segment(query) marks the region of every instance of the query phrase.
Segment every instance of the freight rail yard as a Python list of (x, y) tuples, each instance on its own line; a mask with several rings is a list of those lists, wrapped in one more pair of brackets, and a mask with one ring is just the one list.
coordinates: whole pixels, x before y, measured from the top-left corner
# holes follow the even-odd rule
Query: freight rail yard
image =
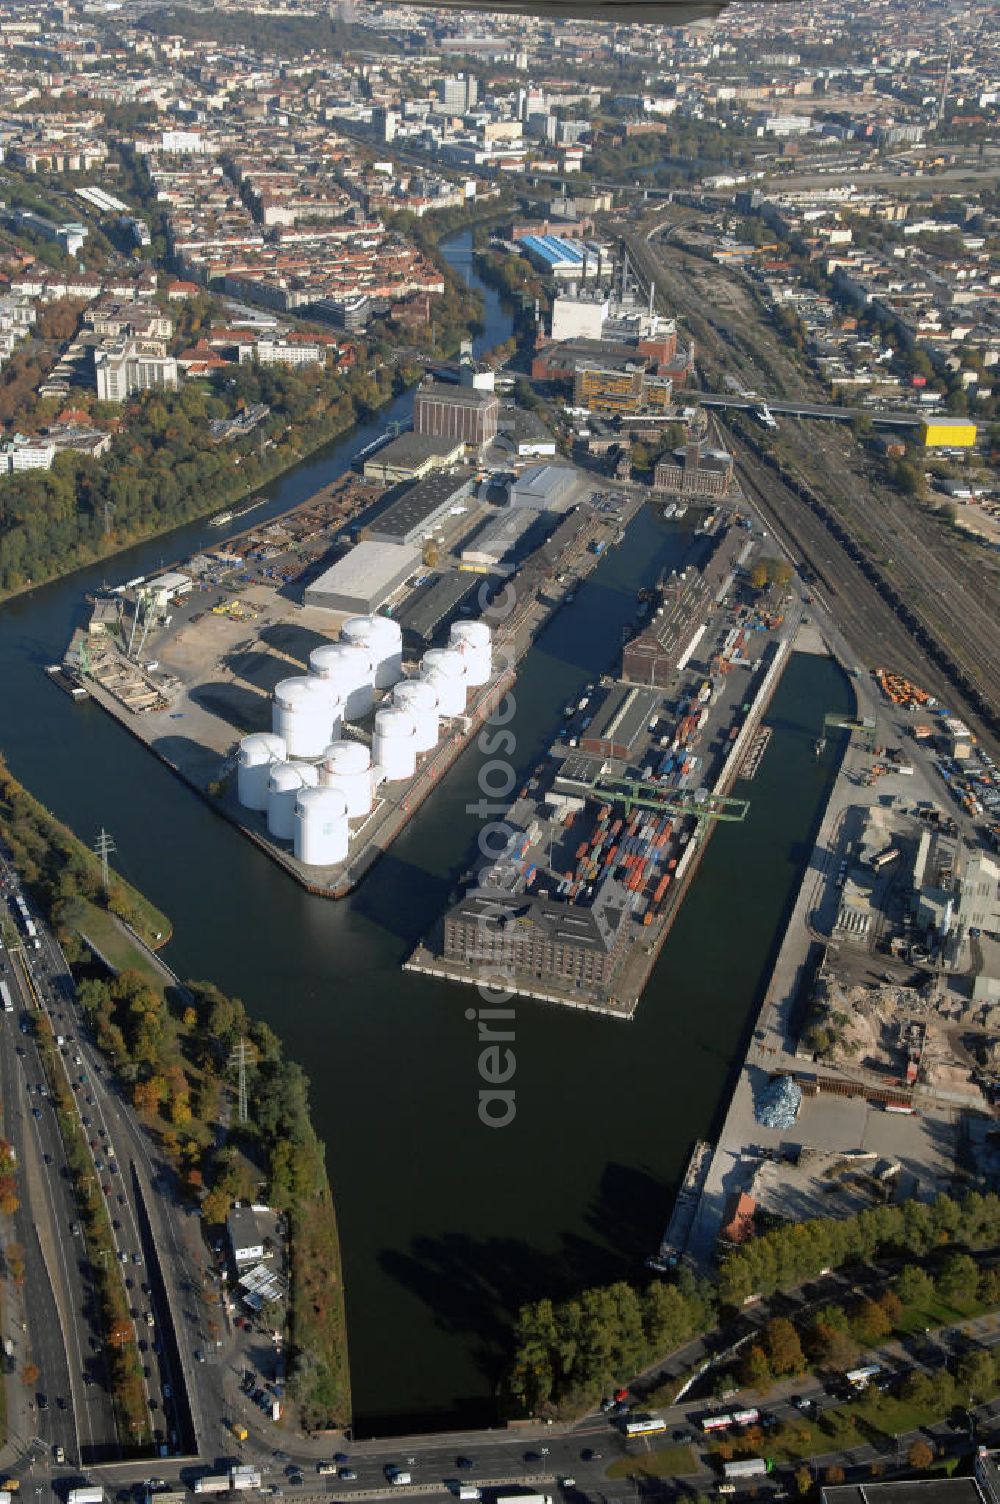
[[(133, 581), (90, 602), (87, 623), (73, 635), (58, 683), (87, 692), (311, 892), (337, 899), (353, 889), (435, 787), (513, 679), (514, 665), (540, 627), (618, 537), (641, 501), (593, 491), (589, 480), (568, 466), (538, 466), (500, 475), (452, 463), (447, 470), (400, 489), (343, 478), (292, 510), (183, 561), (155, 579)], [(517, 603), (494, 643), (488, 608), (497, 589), (517, 575)]]
[[(1000, 746), (1000, 629), (997, 611), (983, 606), (997, 597), (996, 558), (946, 524), (941, 516), (875, 478), (878, 468), (848, 426), (782, 418), (777, 434), (765, 434), (739, 418), (718, 428), (737, 462), (741, 486), (768, 527), (811, 573), (821, 597), (837, 614), (856, 663), (871, 666), (887, 661), (925, 686)], [(822, 402), (828, 397), (807, 366), (783, 346), (770, 319), (745, 281), (694, 258), (665, 240), (626, 235), (631, 262), (697, 339), (703, 385), (722, 391), (727, 373), (760, 392)]]
[(746, 526), (721, 524), (713, 535), (695, 536), (684, 569), (661, 582), (634, 637), (624, 646), (618, 678), (604, 678), (567, 709), (546, 761), (537, 769), (510, 810), (506, 848), (474, 866), (461, 893), (405, 964), (407, 969), (477, 985), (487, 976), (506, 991), (620, 1018), (631, 1018), (716, 820), (742, 820), (748, 802), (728, 795), (734, 780), (764, 755), (759, 722), (784, 667), (800, 618), (786, 620), (779, 591), (763, 597), (749, 587), (747, 569), (759, 545)]

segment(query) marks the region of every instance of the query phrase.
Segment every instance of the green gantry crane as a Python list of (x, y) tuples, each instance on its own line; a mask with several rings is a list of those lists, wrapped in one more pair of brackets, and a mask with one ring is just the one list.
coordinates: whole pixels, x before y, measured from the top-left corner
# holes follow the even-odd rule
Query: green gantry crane
[(634, 807), (649, 809), (665, 813), (696, 817), (701, 822), (712, 820), (739, 822), (744, 820), (750, 807), (748, 800), (719, 795), (706, 791), (692, 792), (688, 790), (667, 788), (641, 779), (601, 775), (588, 786), (597, 795), (623, 804), (627, 814)]
[(861, 745), (866, 751), (874, 750), (876, 723), (874, 717), (853, 718), (843, 713), (828, 713), (824, 716), (822, 732), (816, 743), (816, 756), (821, 756), (826, 747), (827, 731), (831, 728), (848, 730), (851, 734), (858, 733), (861, 737)]

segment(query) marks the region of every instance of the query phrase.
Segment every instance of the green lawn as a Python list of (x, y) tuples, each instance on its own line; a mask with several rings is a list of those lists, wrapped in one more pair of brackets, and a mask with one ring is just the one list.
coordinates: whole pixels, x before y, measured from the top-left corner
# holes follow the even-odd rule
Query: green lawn
[(608, 1479), (622, 1479), (637, 1476), (664, 1478), (690, 1475), (699, 1471), (699, 1465), (690, 1445), (674, 1445), (620, 1459), (605, 1470)]
[(166, 985), (165, 979), (152, 963), (146, 954), (116, 922), (108, 912), (83, 897), (67, 900), (62, 910), (61, 920), (83, 938), (92, 942), (111, 965), (120, 971), (132, 969), (137, 970), (151, 986), (162, 993)]
[(921, 1333), (928, 1329), (933, 1330), (982, 1313), (990, 1308), (976, 1298), (967, 1301), (948, 1303), (936, 1295), (932, 1295), (923, 1305), (905, 1308), (896, 1325), (896, 1332), (909, 1335)]

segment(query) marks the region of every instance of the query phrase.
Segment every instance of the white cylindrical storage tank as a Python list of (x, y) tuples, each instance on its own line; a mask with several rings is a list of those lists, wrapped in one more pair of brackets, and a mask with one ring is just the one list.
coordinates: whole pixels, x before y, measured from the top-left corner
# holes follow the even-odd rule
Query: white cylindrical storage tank
[(386, 706), (376, 712), (372, 748), (373, 763), (383, 768), (386, 780), (391, 782), (408, 779), (415, 774), (417, 751), (417, 726), (414, 717), (401, 706)]
[(369, 814), (372, 806), (372, 785), (371, 758), (368, 748), (357, 742), (339, 740), (326, 749), (320, 769), (320, 782), (322, 786), (338, 789), (345, 796), (349, 818), (356, 818)]
[(261, 812), (266, 809), (268, 784), (271, 766), (276, 762), (284, 760), (287, 755), (286, 743), (282, 737), (271, 733), (259, 733), (248, 736), (240, 742), (238, 769), (238, 796), (240, 804), (245, 808)]
[(318, 770), (310, 764), (289, 762), (273, 763), (270, 772), (267, 795), (267, 823), (269, 832), (275, 839), (292, 840), (294, 833), (294, 815), (296, 800), (301, 790), (317, 786), (319, 779)]
[(478, 688), (488, 682), (492, 672), (492, 651), (490, 630), (485, 622), (456, 622), (450, 628), (449, 649), (459, 652), (466, 663), (469, 684)]
[(284, 738), (288, 757), (318, 757), (331, 740), (336, 716), (336, 697), (331, 685), (315, 677), (302, 676), (281, 680), (275, 688), (272, 714), (274, 734)]
[(374, 664), (376, 688), (385, 689), (392, 686), (402, 678), (402, 630), (398, 623), (390, 618), (382, 616), (351, 617), (343, 625), (341, 632), (341, 642), (359, 646), (369, 652)]
[(349, 845), (349, 832), (347, 806), (343, 793), (338, 789), (323, 787), (310, 787), (299, 790), (294, 807), (294, 856), (307, 866), (328, 866), (338, 864), (347, 859)]
[(312, 651), (309, 661), (310, 670), (320, 681), (329, 684), (334, 692), (343, 702), (343, 716), (349, 720), (355, 720), (369, 713), (372, 709), (375, 678), (375, 667), (370, 651), (355, 643), (339, 642), (323, 644)]
[(442, 719), (463, 715), (466, 707), (466, 696), (465, 681), (445, 674), (434, 667), (422, 671), (420, 679), (433, 689), (438, 701), (439, 715)]
[(437, 744), (439, 729), (439, 704), (437, 695), (433, 687), (423, 679), (407, 679), (397, 684), (393, 692), (394, 704), (409, 714), (415, 723), (416, 733), (415, 748), (418, 753), (429, 751)]
[(467, 666), (461, 654), (451, 649), (432, 649), (423, 655), (421, 662), (421, 677), (433, 685), (438, 696), (440, 715), (450, 717), (464, 714), (468, 684)]

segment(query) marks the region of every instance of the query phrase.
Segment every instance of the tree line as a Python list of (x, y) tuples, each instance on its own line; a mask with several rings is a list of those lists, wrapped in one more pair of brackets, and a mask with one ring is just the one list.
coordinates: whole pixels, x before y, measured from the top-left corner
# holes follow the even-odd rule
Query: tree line
[(583, 1291), (579, 1296), (558, 1304), (546, 1299), (522, 1308), (515, 1329), (515, 1355), (507, 1386), (510, 1398), (528, 1413), (580, 1413), (607, 1392), (715, 1323), (715, 1301), (710, 1285), (684, 1274), (673, 1284), (657, 1280), (641, 1291), (625, 1282)]
[[(95, 974), (80, 938), (63, 922), (67, 907), (80, 898), (104, 904), (98, 859), (15, 780), (0, 758), (0, 833), (25, 887), (53, 925), (78, 976), (79, 1001), (102, 1052), (175, 1171), (180, 1192), (198, 1206), (207, 1225), (222, 1226), (235, 1200), (258, 1200), (262, 1183), (270, 1205), (286, 1217), (289, 1229), (290, 1299), (287, 1316), (292, 1351), (288, 1388), (308, 1426), (344, 1425), (350, 1420), (350, 1392), (339, 1240), (322, 1145), (309, 1118), (309, 1082), (298, 1064), (284, 1057), (280, 1040), (266, 1023), (250, 1018), (243, 1004), (206, 981), (161, 991), (136, 972)], [(106, 905), (151, 940), (169, 929), (167, 921), (113, 873)], [(247, 1084), (254, 1111), (247, 1125), (232, 1123), (221, 1142), (218, 1133), (223, 1095), (234, 1085), (233, 1050), (241, 1041), (248, 1047)], [(122, 1371), (123, 1392), (128, 1392), (132, 1377)], [(103, 1201), (86, 1215), (104, 1216)]]
[[(322, 1146), (310, 1121), (308, 1080), (298, 1063), (285, 1059), (280, 1041), (268, 1024), (250, 1017), (241, 1001), (227, 996), (209, 981), (158, 991), (137, 973), (126, 971), (113, 978), (91, 977), (79, 983), (79, 998), (98, 1042), (175, 1171), (181, 1192), (198, 1204), (206, 1224), (221, 1228), (235, 1202), (259, 1200), (262, 1184), (268, 1204), (288, 1219), (291, 1293), (287, 1315), (292, 1345), (289, 1387), (307, 1426), (345, 1425), (351, 1417), (339, 1241)], [(232, 1120), (221, 1143), (217, 1132), (224, 1092), (233, 1092), (236, 1047), (246, 1050), (246, 1086), (253, 1110), (246, 1124)]]
[[(806, 1283), (827, 1270), (888, 1255), (908, 1254), (920, 1259), (941, 1249), (949, 1254), (932, 1287), (922, 1270), (904, 1270), (881, 1314), (869, 1302), (840, 1319), (825, 1311), (822, 1329), (808, 1333), (809, 1352), (824, 1352), (828, 1361), (845, 1357), (849, 1345), (877, 1340), (883, 1322), (898, 1319), (901, 1303), (913, 1306), (934, 1293), (951, 1302), (977, 1298), (1000, 1305), (1000, 1276), (980, 1273), (967, 1252), (995, 1246), (1000, 1240), (1000, 1195), (971, 1192), (959, 1200), (943, 1195), (928, 1203), (910, 1199), (899, 1206), (877, 1206), (843, 1219), (826, 1218), (783, 1224), (722, 1256), (714, 1282), (698, 1281), (684, 1270), (673, 1283), (657, 1280), (640, 1289), (626, 1283), (591, 1289), (560, 1305), (546, 1299), (523, 1307), (517, 1320), (506, 1387), (511, 1404), (528, 1413), (579, 1414), (611, 1389), (664, 1359), (675, 1349), (732, 1316), (747, 1300)], [(775, 1343), (747, 1356), (747, 1383), (794, 1371), (804, 1348), (796, 1331), (778, 1327)]]
[[(813, 1370), (843, 1374), (861, 1361), (863, 1354), (896, 1335), (906, 1334), (916, 1324), (929, 1325), (933, 1309), (949, 1309), (959, 1313), (1000, 1307), (1000, 1271), (992, 1267), (981, 1269), (967, 1253), (949, 1253), (934, 1272), (912, 1262), (904, 1266), (890, 1287), (876, 1295), (863, 1294), (842, 1305), (832, 1302), (798, 1320), (777, 1316), (766, 1322), (757, 1339), (745, 1348), (734, 1372), (741, 1386), (765, 1392), (775, 1380)], [(970, 1387), (981, 1390), (984, 1371), (978, 1361), (964, 1367), (965, 1376), (979, 1375)], [(719, 1382), (729, 1387), (731, 1380), (723, 1377)], [(969, 1355), (978, 1360), (978, 1352)]]
[[(148, 392), (133, 400), (124, 412), (125, 430), (101, 460), (69, 450), (58, 454), (51, 469), (18, 472), (0, 481), (0, 591), (10, 591), (50, 578), (165, 529), (193, 519), (264, 484), (308, 452), (373, 414), (393, 393), (392, 371), (383, 367), (371, 374), (360, 364), (349, 369), (240, 366), (227, 370), (225, 383), (187, 382), (176, 391)], [(242, 407), (260, 401), (270, 406), (270, 416), (250, 435), (227, 444), (214, 444), (207, 427), (211, 419), (232, 417)]]

